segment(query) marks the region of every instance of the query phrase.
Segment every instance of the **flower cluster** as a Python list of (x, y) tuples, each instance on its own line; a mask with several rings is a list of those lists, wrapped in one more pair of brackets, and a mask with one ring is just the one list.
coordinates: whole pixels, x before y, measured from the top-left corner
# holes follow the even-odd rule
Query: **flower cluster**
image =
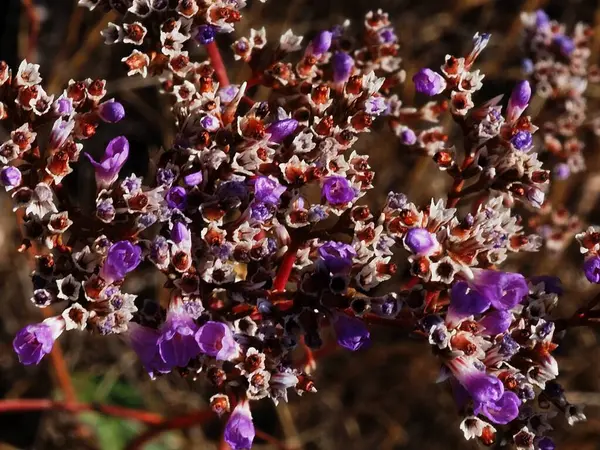
[[(529, 82), (518, 82), (504, 107), (500, 97), (478, 104), (475, 99), (485, 77), (474, 65), (491, 36), (476, 33), (471, 51), (464, 57), (447, 56), (439, 72), (424, 67), (411, 77), (418, 94), (438, 97), (419, 109), (403, 106), (393, 91), (404, 79), (396, 34), (383, 11), (367, 13), (362, 34), (355, 47), (346, 45), (349, 23), (319, 32), (309, 43), (289, 30), (271, 47), (264, 28), (236, 40), (231, 47), (235, 58), (249, 65), (253, 75), (240, 85), (229, 84), (215, 44), (215, 33), (232, 31), (245, 1), (84, 0), (86, 7), (109, 6), (134, 21), (111, 25), (102, 33), (107, 43), (121, 42), (141, 47), (125, 59), (130, 74), (157, 74), (173, 106), (174, 137), (145, 177), (119, 175), (131, 152), (126, 136), (112, 138), (100, 158), (85, 154), (95, 173), (96, 197), (88, 215), (71, 202), (60, 184), (80, 155), (83, 140), (92, 136), (99, 122), (115, 123), (124, 117), (124, 107), (113, 100), (104, 101), (104, 81), (73, 82), (57, 100), (43, 92), (36, 66), (24, 62), (14, 78), (0, 65), (0, 117), (15, 126), (10, 140), (0, 146), (0, 182), (12, 194), (16, 208), (24, 208), (25, 245), (38, 244), (32, 301), (37, 307), (62, 307), (61, 314), (20, 330), (13, 344), (23, 364), (38, 364), (62, 332), (73, 330), (122, 335), (152, 378), (174, 372), (194, 378), (202, 374), (212, 385), (211, 410), (228, 417), (223, 439), (234, 449), (250, 448), (255, 435), (249, 402), (266, 398), (286, 402), (289, 394), (317, 391), (308, 371), (312, 350), (322, 346), (325, 327), (332, 327), (340, 347), (354, 351), (370, 346), (370, 322), (402, 326), (427, 338), (443, 367), (442, 378), (450, 380), (464, 419), (461, 425), (467, 439), (476, 438), (485, 444), (512, 441), (519, 449), (553, 449), (546, 432), (550, 405), (566, 414), (570, 423), (585, 417), (567, 401), (555, 380), (559, 369), (551, 352), (557, 348), (557, 325), (549, 317), (561, 292), (558, 281), (548, 277), (530, 278), (496, 269), (511, 253), (538, 251), (543, 240), (536, 234), (526, 234), (515, 210), (519, 201), (540, 209), (550, 177), (536, 156), (533, 135), (538, 129), (524, 112), (532, 96)], [(379, 120), (387, 121), (405, 145), (423, 149), (453, 180), (448, 196), (419, 207), (402, 194), (390, 193), (383, 207), (375, 209), (358, 202), (373, 186), (374, 174), (366, 155), (359, 155), (352, 146)], [(123, 292), (124, 280), (145, 266), (164, 275), (165, 303)], [(591, 281), (600, 282), (600, 233), (593, 229), (578, 237), (587, 254), (586, 273)], [(182, 46), (193, 37), (209, 49), (210, 61), (193, 62)], [(446, 114), (461, 132), (462, 157), (439, 119)], [(36, 130), (47, 121), (54, 121), (47, 145), (40, 145)], [(259, 85), (271, 90), (267, 101), (253, 101), (253, 89)], [(478, 199), (466, 215), (456, 206), (471, 195)], [(295, 348), (302, 348), (306, 358), (299, 362), (292, 356)], [(563, 233), (576, 232), (570, 221)], [(398, 269), (403, 257), (407, 271)], [(551, 225), (564, 226), (557, 217)]]
[(567, 178), (571, 173), (576, 173), (585, 169), (583, 150), (585, 146), (584, 133), (587, 123), (587, 106), (586, 89), (589, 83), (596, 83), (600, 81), (600, 74), (596, 66), (591, 66), (588, 61), (592, 51), (591, 42), (593, 31), (588, 25), (578, 23), (571, 34), (567, 33), (566, 26), (550, 19), (544, 11), (540, 10), (522, 14), (522, 21), (525, 28), (524, 46), (527, 56), (523, 63), (523, 68), (534, 84), (534, 91), (546, 101), (540, 118), (543, 134), (543, 149), (552, 155), (554, 175), (559, 180)]
[(101, 32), (106, 44), (113, 44), (121, 42), (135, 47), (130, 54), (122, 59), (127, 68), (129, 76), (139, 74), (145, 77), (149, 74), (160, 74), (164, 72), (181, 76), (193, 69), (188, 53), (184, 48), (185, 44), (192, 39), (202, 44), (207, 44), (213, 42), (217, 33), (231, 33), (236, 25), (242, 18), (241, 10), (246, 6), (246, 0), (89, 0), (79, 0), (79, 5), (92, 9), (110, 9), (123, 16), (119, 23), (109, 23), (108, 27)]

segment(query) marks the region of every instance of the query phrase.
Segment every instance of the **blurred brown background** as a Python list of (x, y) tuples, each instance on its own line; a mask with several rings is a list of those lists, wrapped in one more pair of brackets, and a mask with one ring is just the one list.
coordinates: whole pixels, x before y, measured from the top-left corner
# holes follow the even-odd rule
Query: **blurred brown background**
[[(464, 441), (452, 399), (445, 384), (435, 385), (438, 367), (426, 344), (406, 337), (401, 331), (373, 328), (374, 346), (355, 354), (339, 351), (319, 361), (315, 376), (318, 394), (290, 397), (290, 403), (276, 408), (266, 399), (253, 407), (257, 427), (285, 442), (290, 448), (315, 449), (468, 449), (476, 446)], [(340, 23), (348, 16), (360, 30), (360, 20), (369, 9), (381, 8), (389, 12), (402, 45), (401, 53), (409, 79), (420, 66), (439, 67), (446, 53), (461, 54), (469, 50), (472, 36), (476, 31), (492, 32), (493, 39), (478, 63), (486, 75), (480, 100), (509, 91), (520, 74), (520, 11), (543, 7), (553, 17), (572, 25), (579, 19), (594, 25), (596, 31), (591, 62), (600, 60), (600, 2), (593, 0), (270, 0), (265, 4), (251, 0), (244, 22), (237, 28), (236, 36), (247, 35), (249, 28), (265, 26), (272, 40), (289, 28), (310, 38), (317, 30)], [(34, 47), (28, 49), (29, 11), (18, 0), (0, 0), (0, 57), (16, 68), (20, 59), (29, 52), (41, 66), (48, 92), (58, 94), (70, 78), (102, 77), (108, 80), (109, 95), (125, 103), (128, 118), (115, 126), (105, 128), (85, 146), (88, 151), (99, 151), (111, 136), (124, 133), (134, 144), (134, 156), (126, 169), (141, 175), (148, 169), (148, 156), (171, 140), (171, 120), (153, 79), (127, 78), (119, 61), (127, 52), (127, 48), (102, 46), (99, 32), (112, 17), (75, 7), (76, 0), (24, 0), (42, 21)], [(117, 337), (100, 338), (73, 332), (60, 339), (80, 400), (112, 403), (153, 410), (169, 416), (204, 407), (211, 393), (203, 382), (191, 382), (172, 374), (152, 383), (135, 357)], [(38, 367), (20, 367), (10, 345), (14, 334), (21, 327), (42, 317), (28, 301), (31, 291), (28, 259), (15, 251), (20, 239), (8, 198), (2, 196), (0, 220), (0, 397), (60, 397), (48, 359)], [(73, 415), (58, 412), (2, 415), (0, 428), (0, 449), (120, 449), (141, 427), (137, 424), (91, 414)], [(597, 333), (592, 330), (572, 330), (557, 353), (563, 383), (572, 402), (585, 401), (588, 422), (570, 429), (561, 418), (556, 419), (558, 449), (600, 450), (600, 350)], [(391, 189), (408, 193), (413, 201), (426, 201), (432, 196), (443, 196), (448, 181), (427, 158), (405, 151), (386, 129), (362, 138), (358, 149), (369, 154), (377, 175), (376, 188), (367, 199), (379, 206), (385, 193)], [(573, 243), (562, 255), (545, 251), (537, 255), (513, 256), (506, 267), (528, 273), (558, 273), (568, 288), (559, 311), (566, 316), (596, 293), (580, 274), (581, 259)], [(600, 157), (596, 143), (591, 141), (586, 151), (590, 172), (554, 186), (551, 197), (587, 222), (600, 222), (600, 210), (597, 206), (600, 189)], [(208, 449), (217, 447), (221, 425), (217, 422), (180, 433), (167, 434), (148, 449)], [(82, 200), (94, 195), (89, 167), (84, 165), (68, 178)], [(128, 290), (143, 296), (155, 296), (161, 281), (150, 276), (131, 280)], [(247, 73), (231, 61), (231, 78), (240, 82)], [(596, 92), (590, 89), (590, 117), (598, 115)], [(401, 95), (408, 104), (414, 100), (410, 81)], [(221, 36), (219, 43), (224, 50), (234, 36)], [(270, 447), (257, 439), (257, 449)], [(6, 131), (0, 128), (0, 139), (5, 139)]]

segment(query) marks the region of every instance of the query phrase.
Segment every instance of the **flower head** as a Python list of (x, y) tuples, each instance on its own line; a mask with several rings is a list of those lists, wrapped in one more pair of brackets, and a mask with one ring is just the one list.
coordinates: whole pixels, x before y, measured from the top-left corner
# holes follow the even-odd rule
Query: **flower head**
[(531, 87), (527, 80), (521, 80), (514, 88), (508, 103), (506, 115), (508, 123), (512, 123), (519, 118), (528, 105), (532, 94)]
[(213, 25), (205, 24), (198, 27), (196, 34), (196, 39), (199, 43), (203, 45), (207, 45), (211, 43), (215, 40), (216, 33), (216, 29)]
[(0, 182), (8, 191), (20, 185), (21, 184), (22, 176), (21, 172), (18, 168), (11, 166), (5, 166), (0, 172)]
[(206, 354), (220, 360), (227, 360), (235, 356), (238, 352), (236, 343), (229, 327), (222, 322), (208, 321), (198, 329), (195, 338), (202, 353)]
[(277, 204), (281, 196), (287, 189), (278, 182), (278, 181), (272, 178), (263, 176), (256, 177), (254, 184), (254, 192), (256, 201), (268, 204)]
[(318, 254), (328, 271), (335, 274), (349, 271), (352, 266), (352, 261), (356, 254), (355, 249), (350, 245), (335, 241), (328, 241), (318, 249)]
[(338, 344), (342, 347), (352, 351), (355, 351), (368, 346), (370, 343), (370, 333), (363, 321), (358, 318), (349, 316), (345, 314), (338, 314), (335, 318), (333, 324), (337, 339)]
[(279, 143), (283, 142), (288, 136), (292, 135), (297, 128), (299, 124), (298, 120), (292, 119), (285, 119), (274, 122), (265, 130), (270, 135), (269, 142)]
[(425, 255), (429, 255), (437, 249), (439, 245), (435, 235), (423, 228), (416, 227), (408, 230), (404, 238), (404, 244), (407, 249), (416, 255), (420, 256)]
[(446, 89), (446, 82), (442, 75), (427, 68), (423, 68), (413, 76), (413, 81), (417, 92), (430, 96), (436, 95), (442, 92)]
[(308, 53), (318, 57), (322, 55), (329, 50), (331, 46), (333, 37), (333, 32), (325, 30), (317, 34), (317, 35), (311, 42), (307, 50)]
[(522, 274), (516, 273), (504, 272), (492, 270), (474, 269), (474, 279), (469, 282), (472, 288), (485, 297), (496, 310), (510, 310), (522, 301), (525, 296), (530, 292), (526, 281)]
[(119, 172), (125, 163), (129, 155), (129, 143), (123, 135), (110, 141), (100, 162), (96, 162), (87, 152), (86, 155), (94, 167), (95, 171), (96, 183), (99, 190), (108, 187), (117, 180)]
[(343, 205), (352, 201), (355, 197), (355, 193), (350, 183), (346, 178), (339, 176), (330, 176), (325, 179), (322, 188), (322, 195), (331, 205)]
[(600, 284), (600, 256), (591, 256), (584, 261), (583, 269), (586, 277), (591, 283)]
[(104, 121), (108, 123), (115, 123), (121, 121), (125, 116), (125, 110), (122, 104), (112, 99), (102, 103), (98, 107), (98, 113), (100, 118)]
[(526, 131), (519, 131), (511, 138), (511, 143), (516, 150), (526, 150), (531, 147), (533, 142), (533, 138), (531, 133)]
[(158, 346), (159, 332), (155, 329), (147, 327), (131, 322), (128, 327), (128, 332), (129, 344), (141, 360), (144, 367), (151, 377), (154, 377), (155, 372), (162, 373), (166, 373), (170, 372), (172, 366), (170, 366), (163, 361), (160, 356)]
[(100, 273), (101, 277), (107, 282), (112, 283), (113, 281), (123, 279), (127, 274), (135, 269), (141, 263), (141, 248), (128, 241), (119, 241), (110, 247)]
[(234, 450), (246, 450), (251, 448), (255, 435), (255, 430), (248, 402), (244, 399), (234, 409), (225, 427), (224, 434), (224, 438), (228, 445)]
[(333, 72), (333, 78), (335, 83), (341, 83), (346, 82), (349, 78), (351, 74), (354, 67), (354, 59), (349, 55), (347, 53), (338, 51), (339, 52), (334, 53), (332, 58)]
[(40, 323), (29, 325), (19, 331), (13, 341), (13, 347), (21, 363), (27, 365), (38, 364), (43, 358), (47, 354), (52, 350), (55, 341), (65, 329), (65, 323), (63, 317), (53, 317), (47, 319)]
[(188, 364), (190, 360), (198, 355), (200, 350), (197, 342), (195, 338), (195, 334), (198, 328), (192, 318), (184, 309), (181, 301), (178, 297), (174, 297), (170, 303), (166, 319), (160, 330), (160, 334), (157, 340), (158, 350), (161, 360), (169, 367), (184, 367)]

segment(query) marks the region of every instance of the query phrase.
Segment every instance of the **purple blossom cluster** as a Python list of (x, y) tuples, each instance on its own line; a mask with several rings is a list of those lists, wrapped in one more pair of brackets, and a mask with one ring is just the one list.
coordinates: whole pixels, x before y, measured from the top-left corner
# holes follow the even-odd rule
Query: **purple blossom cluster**
[[(447, 55), (440, 69), (423, 68), (411, 76), (415, 89), (422, 97), (436, 97), (420, 108), (403, 106), (393, 89), (405, 81), (396, 35), (386, 12), (369, 12), (355, 47), (346, 46), (343, 37), (352, 33), (348, 23), (320, 32), (308, 43), (289, 30), (270, 46), (264, 27), (236, 40), (231, 47), (235, 59), (249, 65), (253, 76), (240, 85), (228, 84), (217, 61), (191, 62), (184, 45), (214, 46), (219, 33), (232, 32), (246, 1), (80, 0), (88, 8), (108, 7), (133, 20), (111, 24), (103, 33), (106, 42), (139, 46), (124, 60), (131, 75), (157, 74), (173, 105), (174, 139), (158, 156), (153, 174), (122, 176), (121, 169), (132, 155), (125, 135), (110, 140), (100, 158), (84, 153), (95, 174), (96, 197), (88, 215), (70, 203), (61, 183), (99, 123), (118, 123), (126, 115), (121, 103), (104, 100), (105, 81), (72, 82), (57, 100), (42, 89), (37, 66), (23, 62), (14, 79), (6, 65), (0, 62), (0, 118), (13, 126), (10, 140), (0, 145), (0, 183), (11, 193), (16, 209), (24, 209), (24, 247), (37, 245), (32, 300), (35, 307), (61, 309), (62, 313), (19, 331), (13, 345), (22, 364), (38, 364), (63, 332), (80, 329), (103, 335), (121, 334), (152, 378), (172, 373), (205, 377), (212, 384), (211, 410), (228, 418), (223, 438), (234, 449), (251, 448), (255, 433), (249, 402), (265, 398), (287, 402), (289, 392), (317, 392), (306, 366), (293, 358), (296, 347), (307, 353), (322, 346), (326, 328), (332, 328), (339, 346), (354, 352), (371, 346), (370, 322), (404, 325), (427, 340), (442, 366), (440, 379), (449, 381), (461, 413), (464, 436), (487, 445), (507, 441), (524, 450), (555, 448), (547, 433), (551, 407), (563, 413), (571, 424), (585, 418), (578, 407), (569, 403), (556, 379), (559, 371), (552, 353), (558, 346), (558, 324), (550, 316), (562, 292), (559, 281), (550, 277), (529, 278), (498, 269), (511, 253), (538, 251), (543, 238), (526, 230), (517, 212), (520, 203), (541, 209), (550, 178), (539, 159), (534, 135), (538, 129), (525, 112), (533, 96), (529, 81), (518, 81), (503, 106), (501, 97), (476, 103), (485, 75), (475, 66), (491, 35), (476, 33), (470, 53), (460, 57)], [(367, 156), (356, 153), (354, 144), (378, 121), (387, 122), (404, 145), (424, 150), (453, 180), (448, 196), (418, 206), (404, 195), (390, 192), (382, 208), (374, 209), (359, 202), (375, 181)], [(163, 275), (167, 301), (142, 300), (123, 291), (124, 281), (143, 270), (154, 270)], [(593, 228), (577, 236), (586, 255), (584, 272), (591, 282), (600, 284), (600, 232)], [(564, 58), (574, 58), (580, 47), (552, 23), (535, 26), (552, 37), (552, 49)], [(40, 142), (30, 119), (54, 124), (47, 142)], [(249, 93), (256, 84), (271, 90), (268, 100), (255, 102)], [(455, 143), (441, 119), (448, 118), (462, 134)], [(457, 205), (475, 197), (469, 214)], [(576, 226), (566, 225), (565, 235), (574, 235)]]
[(522, 66), (534, 85), (534, 90), (545, 102), (539, 120), (542, 126), (543, 149), (552, 155), (552, 160), (554, 177), (559, 180), (566, 179), (571, 174), (583, 171), (586, 167), (583, 152), (586, 145), (585, 138), (585, 130), (591, 126), (597, 137), (599, 133), (597, 120), (588, 120), (586, 88), (590, 85), (600, 82), (600, 74), (597, 66), (590, 65), (588, 61), (592, 52), (591, 41), (593, 34), (591, 27), (581, 22), (577, 24), (570, 35), (565, 25), (553, 20), (541, 9), (535, 12), (522, 14), (522, 22), (525, 28), (524, 47), (527, 54)]

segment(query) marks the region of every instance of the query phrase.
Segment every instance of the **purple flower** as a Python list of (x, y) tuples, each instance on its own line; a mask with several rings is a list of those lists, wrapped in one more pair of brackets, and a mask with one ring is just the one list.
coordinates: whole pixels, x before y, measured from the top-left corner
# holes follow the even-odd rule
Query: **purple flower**
[(535, 11), (536, 19), (536, 27), (541, 28), (545, 27), (550, 24), (550, 19), (548, 15), (542, 10), (540, 9)]
[(339, 52), (334, 53), (332, 57), (333, 77), (335, 83), (342, 83), (346, 82), (349, 78), (351, 74), (354, 67), (354, 61), (352, 57), (346, 53), (337, 51)]
[(73, 100), (67, 97), (63, 97), (56, 100), (53, 106), (53, 109), (56, 114), (64, 116), (65, 115), (70, 115), (73, 111)]
[(50, 138), (49, 147), (52, 149), (58, 149), (62, 147), (68, 138), (71, 134), (75, 126), (75, 121), (71, 119), (66, 120), (62, 118), (58, 118), (54, 123), (51, 131)]
[(322, 188), (322, 195), (331, 205), (343, 205), (351, 201), (355, 198), (355, 193), (350, 183), (346, 178), (339, 176), (330, 176), (325, 179)]
[(386, 111), (388, 107), (384, 97), (380, 96), (371, 96), (365, 103), (365, 113), (372, 115), (379, 115)]
[(130, 345), (142, 362), (144, 367), (153, 379), (155, 372), (162, 373), (170, 373), (171, 367), (162, 360), (159, 353), (158, 346), (159, 333), (156, 329), (145, 327), (131, 321), (128, 326), (128, 335)]
[(43, 358), (47, 354), (52, 350), (55, 341), (65, 329), (65, 323), (63, 317), (54, 317), (43, 320), (43, 322), (26, 326), (18, 332), (13, 341), (13, 348), (22, 364), (27, 365), (38, 364)]
[(474, 411), (475, 414), (483, 414), (494, 423), (502, 424), (506, 424), (513, 420), (517, 417), (521, 402), (516, 394), (512, 392), (505, 392), (503, 383), (496, 377), (485, 373), (477, 369), (471, 360), (464, 357), (459, 357), (452, 360), (447, 363), (449, 368), (458, 381), (466, 390), (473, 401)]
[(183, 187), (177, 186), (170, 189), (165, 197), (167, 204), (170, 208), (175, 208), (180, 210), (184, 209), (186, 204), (187, 194), (186, 190)]
[(199, 121), (201, 126), (206, 130), (210, 132), (212, 132), (217, 131), (220, 127), (220, 121), (215, 116), (208, 114), (203, 117)]
[(566, 163), (559, 163), (554, 167), (553, 172), (556, 180), (563, 180), (567, 179), (570, 175), (570, 168), (568, 164)]
[(528, 106), (532, 93), (530, 84), (527, 80), (523, 80), (517, 83), (512, 92), (508, 104), (506, 112), (507, 122), (512, 123), (517, 120)]
[(384, 28), (378, 31), (378, 33), (379, 39), (382, 44), (388, 44), (393, 43), (397, 41), (397, 37), (395, 33), (393, 28), (389, 27), (388, 28)]
[(169, 168), (158, 168), (156, 175), (156, 181), (158, 185), (162, 185), (168, 187), (170, 187), (174, 182), (177, 176), (173, 170)]
[(158, 349), (162, 361), (169, 367), (185, 367), (191, 359), (196, 357), (201, 352), (195, 337), (198, 328), (192, 318), (184, 309), (181, 301), (178, 297), (174, 297), (169, 304), (169, 308), (166, 319), (160, 330), (160, 335), (157, 341)]
[(537, 442), (537, 446), (538, 450), (555, 450), (556, 447), (554, 442), (551, 438), (547, 437), (543, 437)]
[(473, 269), (474, 279), (469, 281), (470, 286), (487, 299), (496, 310), (510, 310), (520, 303), (529, 292), (529, 288), (525, 279), (522, 274), (497, 271), (493, 270)]
[(475, 414), (484, 414), (491, 422), (498, 424), (507, 424), (517, 418), (521, 401), (514, 392), (507, 391), (503, 393), (499, 400), (483, 402), (474, 409)]
[(297, 128), (299, 124), (298, 120), (292, 119), (283, 119), (270, 124), (266, 131), (270, 136), (269, 141), (275, 143), (280, 143), (289, 136), (292, 135)]
[(339, 314), (334, 318), (333, 326), (337, 339), (338, 344), (342, 347), (352, 351), (360, 350), (360, 348), (367, 347), (370, 343), (370, 333), (363, 321), (355, 317), (351, 317), (345, 314)]
[(212, 321), (208, 321), (198, 329), (195, 338), (199, 346), (201, 352), (214, 357), (218, 360), (227, 360), (234, 357), (238, 353), (237, 346), (230, 328), (224, 323)]
[(243, 399), (234, 409), (225, 427), (224, 434), (224, 439), (231, 448), (233, 450), (246, 450), (251, 448), (255, 435), (255, 430), (248, 402)]
[[(191, 248), (191, 235), (190, 231), (188, 227), (185, 223), (178, 221), (173, 226), (171, 232), (171, 238), (174, 243), (180, 246), (183, 243), (188, 243)], [(183, 246), (187, 248), (186, 244)]]
[(255, 220), (259, 222), (263, 222), (267, 220), (272, 217), (272, 209), (267, 204), (258, 202), (253, 202), (251, 206), (251, 217)]
[(502, 311), (494, 310), (488, 312), (479, 322), (485, 329), (482, 333), (486, 335), (495, 336), (501, 334), (508, 330), (513, 320), (513, 314), (507, 311)]
[(533, 207), (540, 208), (543, 204), (545, 200), (545, 195), (542, 190), (535, 187), (530, 187), (526, 193), (527, 200), (530, 202)]
[(112, 99), (102, 103), (98, 107), (98, 113), (100, 118), (104, 121), (108, 123), (116, 123), (122, 120), (125, 116), (125, 110), (122, 104)]
[(123, 279), (127, 274), (135, 269), (141, 263), (141, 248), (128, 241), (119, 241), (110, 247), (103, 265), (100, 271), (100, 275), (106, 282), (111, 283), (116, 280)]
[(454, 284), (451, 291), (451, 301), (448, 315), (455, 317), (459, 317), (463, 318), (468, 316), (480, 314), (488, 310), (491, 304), (491, 301), (479, 292), (471, 288), (467, 282), (459, 281)]
[(318, 249), (318, 254), (328, 271), (334, 274), (336, 274), (349, 271), (352, 266), (352, 260), (356, 255), (355, 249), (350, 245), (344, 243), (333, 241), (328, 241)]
[(198, 27), (195, 38), (198, 42), (203, 45), (207, 45), (211, 43), (215, 40), (216, 32), (216, 28), (211, 25), (206, 24)]
[(307, 49), (307, 53), (318, 57), (322, 55), (330, 49), (332, 43), (333, 33), (329, 31), (325, 30), (318, 33), (316, 37), (311, 42)]
[(423, 68), (413, 76), (412, 80), (413, 80), (417, 92), (430, 96), (436, 95), (442, 92), (446, 89), (446, 81), (441, 75), (428, 68)]
[(555, 36), (553, 41), (555, 46), (557, 47), (563, 56), (568, 57), (572, 54), (575, 49), (575, 45), (572, 39), (564, 35)]
[(119, 172), (125, 163), (129, 155), (129, 142), (124, 136), (120, 136), (110, 141), (100, 162), (96, 162), (87, 152), (86, 155), (94, 167), (96, 182), (98, 189), (102, 189), (108, 187), (117, 180)]
[(600, 256), (591, 256), (585, 260), (583, 266), (584, 272), (586, 277), (591, 283), (600, 284)]
[(203, 179), (203, 175), (201, 170), (196, 172), (190, 173), (186, 175), (183, 177), (184, 183), (188, 186), (193, 187), (191, 186), (196, 186), (202, 183)]
[(21, 184), (22, 176), (21, 171), (17, 168), (12, 166), (8, 166), (3, 168), (0, 172), (0, 181), (4, 187), (5, 187), (9, 190)]
[(516, 150), (525, 150), (530, 148), (533, 142), (532, 134), (526, 131), (519, 131), (511, 138), (511, 143)]
[(258, 176), (254, 182), (254, 190), (255, 198), (259, 203), (277, 204), (281, 196), (287, 189), (276, 180), (265, 176)]
[(407, 249), (418, 256), (429, 255), (435, 251), (439, 245), (435, 235), (423, 228), (416, 227), (409, 230), (404, 237), (404, 244)]
[(400, 138), (402, 143), (405, 145), (413, 145), (417, 142), (417, 137), (415, 133), (412, 129), (408, 128), (405, 128), (400, 134)]

